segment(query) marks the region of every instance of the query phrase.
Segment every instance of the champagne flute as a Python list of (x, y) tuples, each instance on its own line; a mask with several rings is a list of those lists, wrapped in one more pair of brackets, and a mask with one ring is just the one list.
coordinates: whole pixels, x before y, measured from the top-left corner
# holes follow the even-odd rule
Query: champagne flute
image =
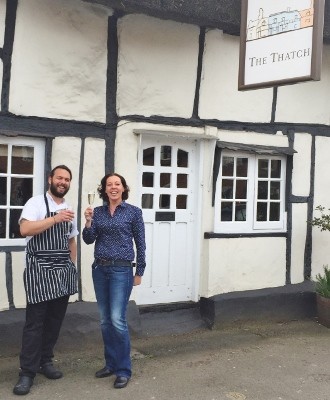
[(92, 206), (94, 202), (95, 198), (95, 191), (89, 191), (88, 194), (88, 202), (89, 206)]
[[(69, 222), (68, 225), (68, 230), (67, 234), (70, 235), (72, 228), (73, 223), (71, 222)], [(73, 212), (74, 211), (74, 207), (71, 203), (71, 205), (67, 205), (66, 210), (69, 210)]]
[[(91, 190), (93, 191), (89, 191), (88, 194), (88, 203), (91, 208), (93, 204), (95, 199), (95, 191)], [(92, 217), (91, 220), (92, 222)]]

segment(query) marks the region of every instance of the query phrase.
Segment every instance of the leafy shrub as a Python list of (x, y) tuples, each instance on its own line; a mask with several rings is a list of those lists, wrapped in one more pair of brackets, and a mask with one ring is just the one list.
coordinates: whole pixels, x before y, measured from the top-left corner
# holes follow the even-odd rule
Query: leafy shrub
[(323, 267), (323, 274), (317, 274), (315, 280), (315, 289), (317, 293), (324, 297), (330, 298), (330, 270), (327, 265)]

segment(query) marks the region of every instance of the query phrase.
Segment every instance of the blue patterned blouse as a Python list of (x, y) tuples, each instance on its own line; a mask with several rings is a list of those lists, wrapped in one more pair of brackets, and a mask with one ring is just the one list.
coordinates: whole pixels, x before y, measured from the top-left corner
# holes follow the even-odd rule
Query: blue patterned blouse
[(123, 201), (116, 209), (112, 217), (109, 211), (107, 204), (94, 209), (93, 221), (90, 228), (84, 228), (82, 233), (85, 244), (91, 244), (95, 242), (94, 255), (95, 258), (118, 260), (124, 260), (133, 261), (135, 257), (133, 243), (133, 239), (136, 247), (136, 275), (142, 276), (146, 265), (145, 258), (145, 228), (141, 209)]

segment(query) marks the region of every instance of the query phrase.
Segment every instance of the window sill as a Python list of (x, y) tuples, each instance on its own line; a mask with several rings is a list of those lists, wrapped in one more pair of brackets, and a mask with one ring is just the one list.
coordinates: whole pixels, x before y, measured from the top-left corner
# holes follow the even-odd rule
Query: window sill
[(223, 238), (241, 238), (262, 237), (287, 237), (287, 232), (269, 232), (263, 233), (259, 232), (253, 233), (221, 233), (209, 232), (205, 232), (204, 235), (204, 239)]

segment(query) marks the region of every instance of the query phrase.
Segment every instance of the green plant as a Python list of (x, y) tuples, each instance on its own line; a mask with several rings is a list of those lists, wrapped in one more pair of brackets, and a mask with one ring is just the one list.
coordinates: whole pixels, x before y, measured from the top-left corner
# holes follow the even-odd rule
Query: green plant
[[(320, 217), (314, 217), (311, 222), (311, 225), (319, 227), (321, 230), (322, 231), (330, 231), (330, 214), (326, 214), (325, 211), (325, 207), (319, 206), (317, 206), (316, 209), (318, 211), (322, 214), (321, 215)], [(327, 210), (330, 211), (330, 209)]]
[(316, 275), (315, 280), (315, 289), (318, 294), (324, 297), (330, 298), (330, 270), (328, 266), (326, 265), (327, 266), (323, 266), (323, 274), (320, 273)]

